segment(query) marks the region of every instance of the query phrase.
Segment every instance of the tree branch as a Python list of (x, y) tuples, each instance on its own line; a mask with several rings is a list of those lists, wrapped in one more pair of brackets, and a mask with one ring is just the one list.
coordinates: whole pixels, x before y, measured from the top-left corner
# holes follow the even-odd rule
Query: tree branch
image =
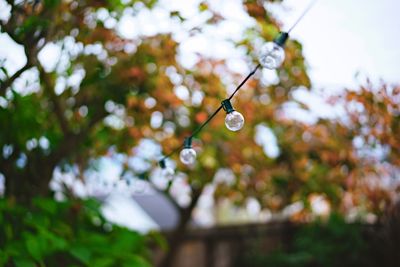
[[(21, 39), (14, 33), (18, 25), (18, 21), (22, 19), (19, 15), (23, 16), (27, 14), (16, 5), (14, 0), (6, 0), (11, 7), (11, 15), (10, 19), (6, 22), (0, 20), (1, 31), (9, 35), (11, 39), (17, 43), (23, 46), (27, 59), (27, 63), (19, 70), (13, 75), (4, 81), (0, 81), (0, 96), (3, 96), (6, 92), (7, 88), (9, 88), (16, 79), (25, 71), (30, 68), (34, 65), (38, 65), (36, 57), (39, 47), (37, 47), (37, 43), (40, 39), (44, 37), (48, 40), (49, 28), (39, 34), (36, 38), (33, 33)], [(56, 15), (51, 13), (50, 20)]]
[(6, 92), (7, 88), (9, 88), (12, 84), (21, 74), (27, 70), (32, 67), (30, 63), (29, 64), (29, 60), (21, 69), (16, 72), (10, 77), (4, 81), (1, 81), (0, 84), (0, 96), (4, 96)]
[[(15, 28), (16, 26), (14, 25), (13, 27), (12, 23), (15, 18), (12, 16), (7, 23), (4, 23), (4, 22), (0, 20), (1, 32), (7, 33), (15, 42), (21, 45), (24, 45), (22, 41), (18, 38), (17, 37), (14, 33)], [(12, 7), (11, 14), (15, 13), (14, 12), (14, 7)]]
[(14, 8), (15, 2), (14, 0), (6, 0), (7, 3), (13, 8)]
[(69, 135), (65, 136), (64, 140), (59, 146), (52, 154), (50, 157), (53, 163), (57, 164), (62, 158), (67, 157), (73, 153), (79, 145), (83, 142), (90, 132), (93, 127), (104, 118), (109, 114), (103, 109), (94, 114), (92, 118), (87, 125), (87, 126), (82, 128), (79, 133), (75, 134), (70, 132)]
[(180, 219), (178, 225), (171, 235), (170, 234), (169, 250), (163, 257), (157, 265), (157, 266), (162, 267), (172, 267), (173, 261), (186, 233), (188, 224), (190, 221), (193, 211), (196, 206), (205, 186), (201, 186), (201, 188), (193, 189), (191, 202), (190, 202), (189, 206), (181, 210), (180, 215)]
[(65, 136), (69, 135), (70, 131), (69, 125), (67, 119), (66, 119), (64, 114), (64, 110), (58, 98), (55, 94), (54, 91), (54, 87), (50, 78), (48, 74), (44, 71), (43, 67), (38, 64), (38, 67), (40, 75), (40, 79), (44, 86), (44, 88), (48, 95), (54, 107), (54, 111), (57, 118), (59, 124), (64, 135)]

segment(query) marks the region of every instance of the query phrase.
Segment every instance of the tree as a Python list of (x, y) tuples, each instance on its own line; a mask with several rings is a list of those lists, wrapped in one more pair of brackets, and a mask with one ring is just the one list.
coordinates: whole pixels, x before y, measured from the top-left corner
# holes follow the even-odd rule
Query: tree
[[(173, 53), (173, 42), (168, 35), (147, 38), (139, 48), (139, 52), (135, 54), (123, 52), (124, 47), (135, 46), (135, 42), (119, 38), (114, 30), (106, 28), (104, 22), (95, 17), (97, 11), (110, 12), (109, 19), (120, 16), (124, 6), (116, 2), (108, 2), (100, 3), (96, 1), (68, 3), (64, 1), (20, 2), (8, 1), (11, 11), (11, 18), (1, 24), (2, 31), (8, 34), (14, 41), (23, 46), (27, 59), (25, 66), (9, 77), (5, 68), (0, 92), (7, 104), (1, 110), (2, 129), (8, 129), (1, 133), (2, 148), (7, 145), (9, 149), (1, 162), (1, 172), (6, 176), (6, 195), (25, 201), (36, 195), (46, 195), (49, 191), (48, 186), (55, 166), (75, 162), (86, 162), (90, 155), (104, 154), (111, 140), (104, 140), (104, 136), (113, 134), (114, 130), (104, 125), (103, 120), (113, 112), (105, 108), (107, 101), (124, 105), (129, 97), (133, 95), (139, 96), (145, 93), (152, 82), (151, 78), (145, 80), (144, 66), (152, 56), (145, 51), (151, 49), (150, 44), (155, 41), (160, 42), (162, 47)], [(11, 85), (26, 70), (38, 71), (38, 93), (17, 93)], [(39, 52), (49, 44), (60, 45), (62, 55), (56, 69), (50, 71), (44, 69), (38, 58)], [(61, 92), (56, 92), (54, 87), (62, 81), (74, 77), (80, 79), (79, 84), (74, 86), (65, 83)], [(171, 54), (166, 53), (156, 60), (160, 66), (164, 64), (175, 64)], [(36, 143), (41, 138), (50, 145), (42, 147), (37, 145), (28, 150), (25, 144), (31, 139)], [(133, 146), (138, 139), (120, 139), (119, 146), (124, 147)], [(17, 161), (22, 159), (24, 164), (18, 166)]]

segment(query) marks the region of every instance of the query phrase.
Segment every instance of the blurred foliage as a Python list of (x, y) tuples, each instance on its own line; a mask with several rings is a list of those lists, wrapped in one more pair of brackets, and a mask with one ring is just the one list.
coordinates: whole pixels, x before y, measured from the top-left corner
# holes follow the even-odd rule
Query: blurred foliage
[(289, 238), (280, 248), (273, 251), (265, 252), (256, 244), (245, 252), (240, 266), (248, 266), (255, 267), (259, 266), (290, 267), (343, 267), (358, 266), (373, 267), (377, 266), (386, 267), (393, 267), (398, 266), (400, 257), (398, 251), (400, 244), (400, 201), (398, 203), (386, 211), (379, 224), (373, 225), (369, 225), (358, 222), (347, 222), (342, 215), (337, 214), (333, 214), (326, 220), (318, 220), (308, 224), (300, 224), (295, 226), (294, 235)]
[(368, 256), (369, 246), (365, 237), (365, 227), (360, 224), (349, 224), (339, 215), (333, 214), (327, 222), (317, 221), (307, 225), (300, 225), (293, 238), (293, 243), (288, 250), (278, 250), (268, 255), (263, 255), (261, 251), (255, 250), (247, 256), (247, 264), (244, 266), (251, 266), (255, 267), (259, 266), (290, 267), (323, 267), (332, 267), (369, 266), (373, 266)]
[(149, 238), (121, 227), (106, 222), (99, 211), (99, 204), (93, 200), (71, 200), (60, 202), (47, 198), (35, 198), (29, 206), (17, 204), (10, 200), (0, 199), (0, 266), (14, 266), (18, 267), (41, 266), (134, 266), (141, 267), (152, 266), (149, 262), (149, 252), (147, 248), (149, 244)]
[[(17, 73), (2, 81), (1, 95), (6, 104), (0, 107), (1, 127), (8, 130), (1, 132), (0, 147), (8, 147), (8, 153), (2, 155), (1, 172), (6, 178), (6, 193), (23, 199), (38, 195), (48, 194), (48, 185), (55, 166), (78, 165), (82, 171), (87, 168), (91, 159), (107, 154), (112, 146), (116, 152), (133, 156), (133, 148), (144, 138), (151, 138), (164, 147), (164, 153), (168, 153), (182, 142), (183, 138), (195, 129), (220, 105), (220, 101), (227, 96), (226, 87), (236, 85), (245, 74), (232, 71), (223, 60), (201, 57), (192, 69), (185, 69), (177, 60), (179, 44), (170, 33), (123, 38), (114, 27), (107, 26), (105, 21), (118, 22), (125, 13), (135, 15), (144, 10), (157, 6), (157, 2), (121, 1), (49, 1), (34, 3), (27, 1), (18, 2), (10, 1), (11, 15), (8, 21), (2, 22), (1, 29), (24, 48), (28, 61), (21, 73)], [(274, 125), (274, 111), (289, 99), (289, 94), (297, 86), (310, 86), (300, 45), (297, 41), (289, 41), (287, 48), (287, 60), (277, 74), (281, 78), (278, 84), (264, 86), (257, 79), (248, 83), (236, 104), (237, 108), (246, 110), (247, 128), (236, 135), (223, 128), (223, 116), (218, 116), (196, 142), (196, 149), (200, 150), (200, 141), (203, 145), (197, 166), (191, 170), (179, 163), (178, 168), (190, 173), (188, 183), (193, 186), (201, 188), (210, 181), (219, 167), (230, 166), (239, 179), (241, 168), (254, 160), (254, 169), (261, 174), (275, 162), (266, 158), (260, 146), (254, 142), (254, 125), (263, 122)], [(245, 34), (240, 41), (227, 40), (245, 52), (245, 61), (251, 64), (256, 62), (256, 43), (270, 41), (279, 31), (278, 23), (266, 12), (264, 5), (254, 1), (243, 2), (250, 18), (256, 19), (256, 27), (245, 29)], [(216, 26), (225, 19), (205, 1), (199, 4), (199, 15), (208, 12), (210, 19), (188, 31), (192, 35), (201, 34), (211, 25)], [(61, 55), (55, 69), (45, 70), (38, 59), (38, 53), (48, 45), (55, 45), (61, 48)], [(39, 72), (37, 81), (26, 85), (37, 88), (33, 91), (17, 92), (11, 85), (27, 69)], [(162, 112), (162, 122), (160, 127), (151, 128), (150, 121), (155, 112)], [(178, 87), (186, 88), (189, 96), (187, 100), (179, 99), (174, 90)], [(233, 142), (245, 142), (248, 153), (234, 149)], [(37, 144), (40, 138), (50, 141), (49, 146), (44, 147)], [(191, 100), (197, 93), (202, 103), (194, 105)], [(271, 98), (269, 105), (258, 100), (261, 96)], [(81, 76), (77, 86), (68, 82)], [(183, 22), (188, 19), (177, 12), (170, 16), (178, 15)], [(148, 173), (134, 173), (141, 177), (149, 177)], [(32, 149), (26, 145), (30, 142), (36, 144)], [(119, 127), (106, 121), (118, 122)], [(146, 103), (154, 101), (152, 105)]]
[[(1, 128), (8, 130), (0, 132), (0, 146), (8, 152), (1, 155), (0, 170), (6, 179), (6, 194), (26, 201), (33, 196), (49, 194), (48, 185), (56, 166), (78, 166), (82, 179), (92, 159), (115, 153), (127, 155), (124, 173), (130, 173), (135, 177), (146, 177), (158, 167), (154, 159), (146, 159), (151, 168), (138, 172), (128, 165), (128, 158), (139, 154), (134, 148), (144, 139), (150, 139), (161, 145), (165, 154), (171, 152), (217, 108), (230, 90), (236, 86), (247, 73), (239, 73), (230, 67), (229, 60), (199, 55), (197, 63), (191, 68), (184, 67), (179, 60), (182, 36), (195, 37), (228, 20), (206, 0), (198, 3), (198, 15), (207, 15), (207, 19), (193, 27), (182, 27), (183, 36), (169, 31), (126, 38), (119, 31), (117, 25), (126, 14), (134, 16), (144, 10), (150, 12), (159, 5), (158, 1), (48, 1), (8, 1), (12, 16), (1, 24), (1, 30), (23, 47), (27, 57), (27, 65), (12, 76), (2, 69), (0, 118)], [(311, 87), (301, 43), (290, 39), (285, 47), (286, 58), (281, 69), (269, 71), (269, 75), (276, 76), (275, 82), (265, 81), (265, 73), (258, 72), (243, 88), (234, 100), (234, 107), (245, 114), (246, 126), (238, 133), (229, 132), (224, 126), (224, 115), (220, 114), (193, 143), (199, 155), (196, 166), (185, 166), (177, 161), (177, 170), (187, 173), (186, 184), (199, 193), (221, 168), (231, 168), (235, 181), (230, 184), (219, 183), (215, 192), (215, 198), (227, 198), (241, 206), (250, 197), (257, 199), (261, 206), (273, 212), (279, 212), (292, 203), (301, 202), (305, 207), (291, 219), (307, 221), (311, 219), (311, 197), (316, 194), (327, 200), (330, 210), (346, 213), (358, 206), (365, 213), (371, 212), (379, 214), (390, 204), (399, 186), (383, 186), (382, 179), (398, 175), (400, 143), (399, 138), (399, 88), (382, 85), (378, 89), (368, 83), (362, 88), (333, 97), (326, 105), (341, 105), (345, 109), (337, 118), (326, 119), (312, 113), (309, 106), (297, 100), (293, 95), (299, 90), (307, 91)], [(243, 7), (253, 24), (244, 29), (242, 38), (224, 40), (240, 51), (243, 61), (249, 65), (257, 64), (257, 50), (264, 42), (272, 40), (280, 30), (279, 23), (268, 10), (264, 1), (243, 1)], [(276, 157), (266, 155), (265, 150), (255, 138), (259, 126), (268, 127), (277, 139), (280, 154)], [(60, 47), (60, 60), (54, 69), (45, 70), (37, 56), (47, 45)], [(33, 84), (34, 89), (19, 93), (12, 84), (27, 69), (37, 73), (37, 79)], [(297, 111), (316, 118), (314, 123), (304, 123), (289, 117), (286, 112), (288, 106), (295, 106)], [(190, 19), (175, 9), (167, 15), (181, 26)], [(152, 125), (151, 120), (157, 113), (161, 125)], [(42, 137), (50, 143), (47, 147), (37, 144)], [(177, 89), (184, 89), (186, 97), (178, 97)], [(361, 139), (362, 147), (354, 145)], [(35, 141), (36, 147), (26, 145)], [(170, 186), (163, 191), (170, 194)], [(369, 149), (375, 153), (364, 153)]]

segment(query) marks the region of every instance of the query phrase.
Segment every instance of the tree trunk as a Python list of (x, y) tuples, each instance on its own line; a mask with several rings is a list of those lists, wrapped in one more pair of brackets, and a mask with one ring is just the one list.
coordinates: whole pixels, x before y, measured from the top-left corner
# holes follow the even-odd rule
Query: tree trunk
[(53, 171), (55, 167), (55, 162), (49, 157), (35, 157), (29, 156), (25, 168), (17, 169), (15, 161), (11, 162), (2, 170), (5, 176), (5, 193), (6, 197), (10, 197), (21, 203), (29, 203), (32, 198), (36, 196), (47, 196), (49, 193), (49, 184), (52, 178)]
[(199, 190), (194, 190), (192, 199), (190, 205), (186, 208), (181, 211), (179, 223), (177, 227), (168, 238), (169, 242), (169, 249), (167, 253), (163, 257), (158, 265), (160, 267), (173, 267), (174, 260), (181, 244), (184, 239), (187, 230), (188, 224), (190, 221), (193, 209), (196, 207), (198, 200), (202, 192), (203, 188), (202, 186)]

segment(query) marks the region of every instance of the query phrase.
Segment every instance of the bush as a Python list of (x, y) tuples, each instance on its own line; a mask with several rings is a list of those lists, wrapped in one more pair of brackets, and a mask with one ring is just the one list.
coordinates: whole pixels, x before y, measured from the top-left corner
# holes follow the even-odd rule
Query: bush
[(99, 204), (93, 200), (71, 200), (64, 202), (58, 202), (52, 199), (44, 198), (35, 198), (30, 205), (26, 206), (19, 205), (9, 199), (0, 199), (0, 266), (14, 266), (19, 267), (42, 266), (94, 266), (98, 267), (107, 266), (126, 266), (135, 267), (150, 266), (148, 259), (150, 254), (147, 248), (149, 238), (124, 228), (106, 222), (99, 212)]
[(369, 246), (366, 242), (364, 233), (365, 227), (359, 224), (352, 224), (346, 223), (344, 219), (338, 215), (332, 215), (327, 222), (318, 221), (307, 225), (300, 225), (293, 238), (293, 242), (287, 249), (279, 249), (269, 255), (263, 255), (262, 251), (257, 250), (246, 257), (248, 266), (299, 267), (339, 267), (372, 266), (368, 256)]

